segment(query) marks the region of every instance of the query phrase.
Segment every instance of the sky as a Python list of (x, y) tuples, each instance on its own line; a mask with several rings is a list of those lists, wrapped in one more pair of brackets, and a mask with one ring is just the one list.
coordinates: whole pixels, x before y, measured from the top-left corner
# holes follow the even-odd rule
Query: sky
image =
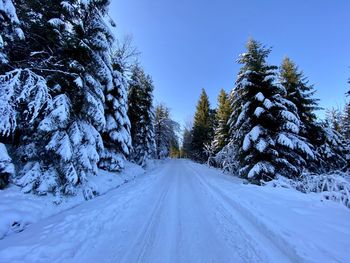
[[(350, 23), (349, 16), (350, 0), (203, 0), (111, 0), (110, 15), (117, 25), (116, 32), (119, 37), (131, 35), (135, 45), (141, 53), (140, 60), (146, 72), (152, 76), (155, 86), (154, 95), (156, 103), (164, 103), (171, 109), (172, 117), (183, 125), (193, 117), (202, 87), (206, 90), (213, 108), (217, 106), (217, 97), (221, 88), (229, 92), (233, 89), (240, 65), (236, 63), (239, 54), (245, 52), (245, 44), (249, 38), (253, 38), (273, 49), (268, 60), (269, 64), (279, 65), (286, 55), (294, 60), (317, 90), (316, 97), (320, 99), (320, 105), (325, 108), (342, 107), (347, 101), (345, 94), (350, 88), (347, 81), (350, 76)], [(318, 112), (320, 117), (324, 117), (324, 112)]]

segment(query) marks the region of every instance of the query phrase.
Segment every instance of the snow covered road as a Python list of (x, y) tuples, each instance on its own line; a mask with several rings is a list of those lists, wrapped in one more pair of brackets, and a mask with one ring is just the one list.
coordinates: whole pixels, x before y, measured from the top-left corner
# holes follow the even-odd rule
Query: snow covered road
[[(346, 262), (346, 250), (350, 244), (350, 212), (336, 204), (326, 204), (319, 202), (315, 205), (316, 197), (312, 201), (304, 200), (301, 193), (271, 193), (271, 189), (260, 192), (261, 187), (243, 185), (241, 180), (223, 175), (216, 170), (184, 160), (170, 160), (137, 179), (95, 199), (69, 210), (31, 225), (21, 233), (9, 236), (0, 241), (0, 262), (190, 262)], [(302, 222), (317, 216), (322, 209), (333, 214), (322, 219), (313, 230), (314, 222)], [(271, 212), (265, 204), (274, 202), (277, 213)], [(282, 202), (292, 198), (297, 201), (294, 206)], [(294, 220), (291, 224), (284, 225), (283, 217)], [(294, 224), (300, 221), (302, 230), (299, 234)], [(327, 241), (322, 242), (323, 232)], [(330, 244), (335, 248), (326, 250)], [(319, 227), (323, 229), (322, 233), (317, 232)], [(316, 235), (309, 240), (308, 235)], [(304, 211), (298, 208), (307, 206)], [(338, 223), (336, 228), (331, 223)], [(280, 200), (274, 200), (278, 195)]]

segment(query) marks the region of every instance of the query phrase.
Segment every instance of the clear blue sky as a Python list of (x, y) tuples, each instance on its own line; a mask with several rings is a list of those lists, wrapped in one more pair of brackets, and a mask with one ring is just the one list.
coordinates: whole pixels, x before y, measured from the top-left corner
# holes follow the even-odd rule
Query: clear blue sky
[[(343, 106), (347, 99), (344, 94), (350, 87), (347, 83), (350, 73), (350, 0), (218, 0), (214, 1), (194, 0), (112, 0), (110, 12), (117, 25), (118, 35), (132, 34), (135, 44), (142, 53), (141, 61), (145, 69), (153, 78), (155, 86), (155, 101), (163, 102), (171, 108), (173, 118), (182, 123), (193, 115), (201, 88), (205, 88), (210, 98), (212, 107), (216, 106), (217, 96), (221, 88), (231, 92), (240, 66), (236, 62), (238, 55), (245, 51), (245, 44), (250, 36), (273, 48), (269, 62), (278, 66), (286, 54), (296, 62), (317, 90), (316, 96), (321, 99), (321, 107)], [(318, 115), (323, 116), (322, 112)]]

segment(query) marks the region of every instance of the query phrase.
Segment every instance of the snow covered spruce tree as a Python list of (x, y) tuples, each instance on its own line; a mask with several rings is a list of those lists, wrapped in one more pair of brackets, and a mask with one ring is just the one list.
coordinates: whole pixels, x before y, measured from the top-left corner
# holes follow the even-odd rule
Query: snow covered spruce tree
[(129, 108), (128, 110), (128, 114), (131, 124), (131, 132), (133, 148), (131, 159), (136, 163), (143, 166), (146, 165), (147, 160), (155, 157), (156, 150), (154, 128), (153, 94), (153, 84), (150, 76), (146, 76), (142, 68), (136, 64), (132, 69), (132, 75), (129, 82), (128, 101)]
[(7, 54), (7, 50), (11, 49), (11, 44), (15, 39), (24, 40), (24, 35), (22, 30), (20, 27), (20, 22), (18, 18), (14, 4), (11, 0), (0, 0), (0, 64), (6, 64), (8, 61)]
[(341, 123), (341, 127), (342, 133), (344, 137), (347, 141), (350, 141), (350, 102), (349, 102), (345, 105)]
[(113, 74), (113, 85), (105, 87), (105, 111), (106, 125), (103, 131), (102, 137), (105, 148), (100, 155), (100, 159), (99, 166), (103, 169), (111, 171), (120, 171), (124, 166), (125, 159), (130, 153), (132, 147), (130, 130), (131, 126), (127, 112), (128, 108), (128, 100), (127, 96), (128, 82), (127, 80), (125, 66), (121, 57), (117, 55), (119, 52), (115, 52), (112, 58)]
[(231, 129), (234, 144), (238, 150), (237, 155), (240, 169), (239, 172), (241, 176), (248, 179), (253, 182), (257, 183), (270, 180), (274, 178), (278, 175), (286, 176), (290, 178), (298, 176), (301, 172), (302, 168), (306, 166), (305, 157), (313, 158), (313, 153), (303, 137), (299, 136), (300, 126), (300, 121), (296, 107), (293, 103), (285, 98), (286, 92), (284, 88), (276, 84), (276, 67), (267, 64), (266, 61), (271, 49), (267, 49), (258, 42), (254, 40), (249, 40), (247, 44), (247, 52), (241, 55), (238, 62), (243, 65), (239, 73), (235, 88), (233, 92), (233, 98), (232, 107), (234, 112), (230, 122), (232, 126)]
[[(85, 197), (90, 198), (94, 193), (93, 187), (89, 185), (88, 180), (89, 176), (96, 175), (99, 156), (105, 154), (101, 133), (107, 134), (105, 138), (108, 146), (112, 145), (124, 155), (128, 149), (122, 144), (128, 141), (128, 122), (119, 118), (121, 114), (126, 116), (125, 94), (119, 84), (120, 79), (112, 65), (111, 48), (114, 39), (106, 23), (105, 15), (107, 15), (108, 1), (51, 1), (43, 6), (41, 1), (34, 0), (24, 1), (18, 0), (19, 12), (24, 30), (28, 36), (24, 44), (19, 43), (10, 53), (9, 57), (21, 62), (20, 67), (26, 67), (41, 75), (33, 75), (29, 86), (40, 87), (49, 86), (51, 98), (46, 104), (45, 109), (40, 112), (41, 122), (29, 124), (31, 129), (28, 135), (27, 129), (22, 129), (19, 140), (21, 145), (18, 150), (19, 159), (24, 161), (17, 184), (21, 185), (26, 192), (33, 191), (40, 194), (51, 192), (70, 194), (75, 194), (77, 185), (83, 185)], [(118, 127), (106, 127), (105, 108), (107, 119), (111, 116), (118, 119)], [(124, 139), (110, 144), (110, 138)], [(22, 69), (28, 76), (30, 71)], [(105, 95), (109, 97), (105, 106)], [(42, 101), (37, 99), (36, 106)], [(111, 167), (115, 164), (111, 160)], [(118, 113), (114, 112), (118, 107)]]
[(344, 146), (344, 140), (341, 135), (341, 115), (339, 111), (333, 109), (327, 112), (327, 121), (328, 125), (324, 125), (317, 121), (315, 111), (321, 109), (318, 105), (319, 100), (314, 98), (315, 90), (313, 86), (308, 84), (308, 80), (298, 68), (293, 61), (288, 58), (285, 58), (282, 63), (280, 70), (279, 79), (282, 86), (286, 89), (287, 93), (286, 98), (293, 102), (297, 108), (301, 126), (300, 133), (312, 145), (315, 158), (309, 160), (307, 166), (311, 171), (322, 172), (346, 166), (346, 149)]
[(341, 110), (333, 107), (334, 108), (328, 109), (326, 111), (325, 122), (326, 126), (333, 129), (334, 130), (339, 133), (342, 132), (342, 122), (343, 118)]
[(182, 146), (181, 151), (182, 152), (181, 155), (185, 158), (189, 158), (191, 153), (192, 141), (192, 136), (191, 129), (187, 128), (185, 128), (183, 132)]
[(156, 153), (156, 157), (159, 159), (169, 157), (170, 153), (172, 147), (178, 148), (178, 142), (177, 133), (179, 129), (179, 124), (170, 118), (170, 110), (164, 105), (161, 104), (156, 107), (155, 112), (155, 131)]
[[(120, 123), (113, 122), (113, 118), (119, 118), (119, 112), (115, 112), (117, 108), (117, 98), (123, 100), (118, 76), (114, 75), (111, 57), (111, 46), (114, 39), (104, 18), (107, 13), (109, 1), (78, 1), (66, 2), (62, 4), (61, 16), (49, 18), (48, 22), (54, 30), (63, 36), (64, 50), (70, 56), (65, 58), (65, 62), (70, 74), (70, 78), (66, 78), (66, 83), (56, 83), (60, 86), (54, 100), (62, 102), (54, 104), (50, 112), (39, 126), (40, 130), (51, 135), (50, 140), (46, 148), (55, 158), (53, 162), (60, 178), (59, 182), (63, 182), (63, 189), (65, 194), (74, 194), (76, 185), (85, 183), (84, 192), (86, 198), (90, 198), (94, 193), (93, 186), (89, 187), (88, 180), (89, 176), (97, 175), (97, 165), (100, 153), (104, 158), (101, 167), (106, 168), (108, 161), (112, 170), (119, 169), (120, 161), (116, 159), (115, 152), (108, 152), (111, 146), (117, 150), (121, 149), (127, 153), (127, 148), (123, 144), (128, 132), (123, 130), (124, 120), (120, 119)], [(104, 150), (101, 136), (103, 132), (108, 146), (107, 151)], [(57, 123), (57, 116), (66, 116), (67, 118)], [(108, 127), (106, 126), (105, 107), (107, 110)], [(66, 15), (66, 21), (62, 20), (62, 13)], [(105, 106), (105, 93), (108, 98)], [(120, 143), (117, 148), (116, 141)], [(56, 116), (57, 111), (62, 111)], [(125, 103), (119, 107), (125, 107)], [(119, 127), (113, 127), (116, 123)]]
[[(23, 41), (24, 37), (23, 31), (19, 26), (20, 22), (17, 15), (16, 9), (12, 0), (0, 0), (0, 137), (4, 139), (16, 130), (17, 122), (16, 118), (17, 112), (16, 112), (19, 101), (14, 98), (14, 94), (22, 91), (23, 89), (21, 80), (20, 77), (21, 70), (16, 68), (9, 60), (8, 53), (13, 47), (13, 43), (16, 41)], [(26, 96), (22, 94), (21, 100), (22, 104), (26, 100)], [(25, 92), (29, 94), (31, 93), (27, 88)]]
[(313, 85), (309, 85), (307, 79), (290, 58), (286, 57), (283, 61), (280, 69), (279, 76), (279, 80), (281, 84), (287, 91), (286, 98), (295, 104), (300, 119), (300, 123), (301, 127), (300, 134), (311, 140), (312, 132), (315, 128), (316, 116), (314, 111), (321, 109), (318, 105), (319, 100), (314, 98), (315, 90)]
[(192, 130), (191, 158), (197, 161), (202, 162), (206, 161), (206, 156), (204, 147), (212, 141), (213, 137), (213, 128), (212, 115), (211, 115), (209, 99), (204, 89), (203, 88), (196, 108)]
[(231, 103), (228, 94), (222, 89), (220, 92), (218, 99), (218, 107), (216, 112), (216, 116), (217, 124), (215, 128), (214, 137), (214, 144), (215, 148), (214, 150), (216, 153), (220, 151), (224, 146), (228, 144), (229, 140), (229, 126), (228, 122), (232, 112), (231, 107)]
[[(1, 0), (0, 3), (0, 97), (0, 142), (4, 142), (7, 144), (12, 144), (11, 150), (20, 144), (24, 141), (29, 141), (33, 131), (33, 127), (37, 122), (50, 98), (48, 92), (48, 87), (46, 81), (40, 74), (36, 74), (26, 60), (25, 56), (21, 55), (26, 51), (21, 47), (26, 46), (26, 41), (22, 29), (19, 27), (20, 21), (17, 15), (17, 11), (12, 1), (8, 0)], [(5, 146), (2, 144), (3, 157), (1, 161), (1, 166), (4, 171), (8, 171), (10, 166), (9, 163), (11, 159), (8, 155)], [(4, 172), (6, 177), (8, 177), (9, 172)], [(2, 180), (4, 183), (9, 180)], [(15, 171), (11, 167), (12, 173)]]
[(348, 146), (343, 136), (338, 132), (334, 129), (324, 124), (320, 124), (321, 129), (322, 128), (319, 139), (320, 143), (317, 147), (316, 153), (318, 158), (317, 163), (314, 165), (317, 167), (311, 167), (311, 170), (318, 172), (328, 172), (341, 169), (344, 170), (348, 167), (349, 159), (348, 160), (349, 151)]

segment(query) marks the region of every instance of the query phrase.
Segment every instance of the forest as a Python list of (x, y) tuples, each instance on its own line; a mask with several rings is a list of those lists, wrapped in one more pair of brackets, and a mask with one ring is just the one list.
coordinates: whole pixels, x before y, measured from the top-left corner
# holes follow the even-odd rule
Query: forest
[[(285, 56), (280, 66), (270, 65), (268, 60), (271, 49), (253, 39), (248, 40), (245, 53), (238, 56), (238, 62), (241, 67), (237, 76), (232, 76), (233, 90), (228, 93), (223, 90), (219, 94), (217, 107), (211, 107), (206, 92), (203, 88), (192, 123), (181, 129), (180, 124), (173, 120), (169, 109), (165, 104), (154, 105), (153, 98), (154, 85), (151, 76), (144, 71), (131, 40), (118, 39), (113, 33), (116, 23), (109, 18), (108, 11), (109, 1), (51, 1), (42, 6), (39, 0), (1, 0), (0, 5), (0, 62), (0, 130), (1, 136), (0, 187), (4, 188), (11, 184), (17, 185), (26, 193), (62, 195), (75, 195), (78, 189), (83, 191), (85, 198), (89, 199), (99, 194), (89, 182), (90, 178), (98, 175), (99, 169), (115, 172), (123, 171), (126, 160), (145, 167), (150, 159), (187, 158), (219, 168), (228, 173), (245, 179), (254, 184), (262, 185), (272, 180), (286, 178), (305, 190), (305, 180), (328, 182), (342, 192), (344, 186), (339, 186), (337, 176), (345, 176), (349, 167), (350, 103), (343, 110), (329, 109), (325, 120), (318, 119), (317, 113), (322, 107), (315, 95), (316, 89), (295, 62)], [(348, 196), (341, 198), (349, 206)], [(313, 184), (311, 191), (320, 191)]]
[[(342, 4), (314, 2), (311, 7), (312, 15), (306, 10), (312, 1), (199, 1), (172, 1), (50, 0), (0, 0), (0, 262), (46, 263), (89, 262), (138, 262), (181, 263), (226, 262), (291, 263), (349, 262), (350, 232), (350, 92), (337, 95), (346, 102), (343, 108), (329, 108), (335, 97), (322, 83), (344, 80), (344, 87), (349, 87), (347, 71), (342, 75), (312, 74), (305, 60), (309, 59), (314, 69), (341, 70), (349, 60), (341, 47), (332, 64), (323, 65), (309, 54), (308, 37), (317, 39), (317, 33), (327, 40), (323, 43), (309, 40), (326, 61), (328, 57), (320, 46), (328, 45), (333, 32), (345, 38), (340, 25), (327, 33), (325, 25), (334, 21), (326, 17), (335, 10), (333, 20), (341, 24)], [(133, 30), (144, 36), (123, 35), (119, 19), (133, 24)], [(179, 120), (179, 112), (192, 115), (184, 124)], [(305, 21), (316, 24), (318, 32), (311, 31)], [(292, 31), (305, 33), (304, 37), (292, 38)], [(277, 46), (276, 41), (283, 33), (288, 37)], [(256, 39), (247, 35), (253, 28), (257, 28)], [(316, 23), (314, 12), (323, 14)], [(270, 21), (282, 14), (283, 20)], [(230, 84), (222, 85), (223, 81), (227, 76)], [(278, 22), (285, 27), (280, 33)], [(145, 57), (142, 49), (149, 51)]]

